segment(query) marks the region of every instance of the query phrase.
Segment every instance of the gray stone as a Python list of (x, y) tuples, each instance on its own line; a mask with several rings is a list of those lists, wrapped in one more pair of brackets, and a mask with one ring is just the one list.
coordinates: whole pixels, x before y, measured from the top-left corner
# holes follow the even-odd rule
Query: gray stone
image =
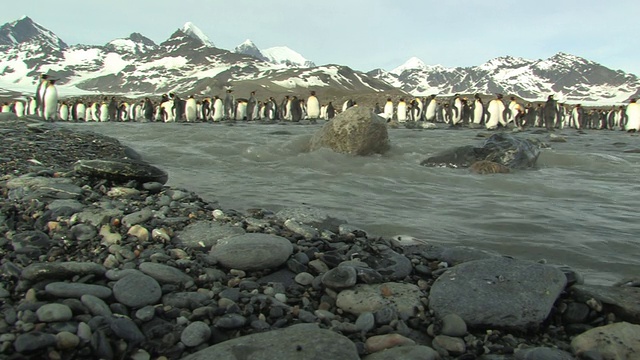
[(623, 286), (619, 287), (615, 287), (592, 285), (574, 285), (570, 290), (574, 298), (580, 301), (585, 302), (591, 298), (594, 298), (602, 303), (610, 306), (615, 314), (621, 318), (636, 323), (640, 323), (640, 288)]
[(98, 297), (89, 294), (81, 295), (81, 301), (89, 310), (92, 315), (97, 316), (103, 316), (107, 317), (112, 315), (112, 312), (109, 306), (103, 300)]
[(123, 216), (121, 220), (122, 224), (128, 228), (134, 225), (143, 223), (147, 221), (153, 217), (153, 211), (148, 208), (144, 208), (140, 210)]
[(188, 347), (195, 347), (199, 345), (208, 341), (211, 335), (211, 330), (209, 326), (205, 323), (201, 321), (195, 321), (190, 324), (182, 331), (180, 339), (183, 344)]
[(301, 235), (307, 239), (317, 238), (319, 234), (317, 229), (309, 225), (303, 224), (291, 219), (287, 219), (284, 223), (285, 228), (297, 234)]
[(357, 281), (357, 275), (356, 271), (353, 267), (349, 266), (340, 266), (327, 271), (322, 277), (322, 283), (326, 286), (330, 288), (337, 289), (343, 289), (351, 287), (355, 285)]
[(455, 356), (463, 354), (466, 350), (466, 345), (463, 339), (444, 335), (437, 335), (433, 340), (432, 344), (433, 348), (441, 354), (447, 356)]
[(7, 121), (14, 120), (18, 120), (18, 116), (13, 112), (0, 112), (0, 121)]
[(140, 320), (144, 322), (149, 321), (154, 318), (155, 314), (155, 307), (154, 307), (150, 305), (139, 309), (135, 312), (135, 317)]
[(528, 329), (538, 326), (546, 319), (554, 303), (566, 285), (566, 278), (562, 272), (556, 268), (536, 263), (506, 258), (492, 258), (463, 263), (445, 271), (433, 284), (430, 291), (429, 306), (439, 318), (450, 313), (458, 314), (468, 326), (495, 327), (518, 329)]
[(38, 332), (29, 332), (18, 336), (13, 344), (16, 352), (21, 353), (26, 353), (45, 348), (55, 345), (57, 340), (55, 335), (46, 333)]
[(177, 233), (174, 239), (179, 246), (196, 249), (208, 250), (218, 242), (218, 240), (226, 238), (245, 234), (245, 230), (243, 228), (213, 221), (200, 221), (189, 225)]
[(360, 314), (356, 320), (355, 324), (357, 329), (366, 333), (367, 332), (373, 329), (375, 325), (375, 318), (372, 312), (365, 312)]
[(248, 234), (222, 239), (211, 249), (210, 256), (224, 266), (228, 268), (243, 270), (260, 270), (276, 268), (285, 263), (293, 251), (293, 246), (289, 240), (280, 236), (258, 233), (250, 233)]
[(40, 307), (36, 312), (37, 317), (40, 322), (58, 322), (67, 321), (71, 319), (73, 315), (71, 309), (67, 305), (55, 303), (49, 303), (51, 304), (46, 304)]
[(176, 268), (166, 265), (157, 263), (149, 262), (144, 262), (139, 265), (139, 270), (155, 279), (161, 283), (178, 284), (185, 285), (191, 282), (193, 282), (193, 278)]
[(236, 329), (241, 327), (245, 325), (247, 321), (245, 317), (239, 314), (232, 313), (230, 314), (226, 314), (216, 320), (215, 326), (219, 328), (226, 329)]
[(139, 308), (147, 305), (156, 304), (160, 299), (162, 294), (161, 287), (155, 279), (149, 276), (142, 274), (133, 274), (124, 277), (116, 282), (113, 288), (113, 295), (120, 303), (133, 308)]
[(417, 286), (412, 284), (396, 283), (385, 283), (383, 284), (359, 284), (350, 289), (342, 290), (338, 295), (336, 301), (336, 305), (343, 310), (356, 315), (366, 312), (376, 312), (388, 306), (393, 307), (397, 314), (404, 318), (412, 316), (416, 314), (416, 309), (422, 304), (420, 299), (423, 295), (421, 290)]
[(340, 114), (326, 123), (322, 128), (315, 133), (310, 142), (310, 149), (313, 151), (322, 148), (329, 148), (336, 152), (354, 155), (361, 155), (382, 154), (386, 152), (390, 149), (390, 143), (385, 119), (375, 114), (367, 107), (352, 107)]
[(72, 239), (80, 241), (85, 241), (93, 239), (98, 233), (97, 229), (93, 226), (88, 224), (78, 224), (71, 227), (70, 231)]
[(138, 327), (135, 322), (128, 318), (124, 317), (112, 317), (109, 321), (110, 328), (114, 333), (117, 336), (123, 339), (127, 340), (127, 342), (136, 344), (141, 342), (145, 340), (145, 337)]
[(441, 326), (439, 330), (439, 334), (455, 337), (464, 337), (467, 333), (467, 328), (466, 324), (462, 318), (456, 314), (448, 314), (443, 316), (441, 320)]
[(226, 360), (248, 359), (257, 360), (270, 360), (274, 359), (285, 360), (316, 360), (321, 359), (344, 360), (358, 360), (359, 356), (355, 344), (344, 336), (332, 331), (321, 329), (312, 324), (300, 324), (281, 329), (244, 336), (228, 340), (199, 351), (184, 358), (184, 360), (203, 360), (207, 359)]
[(46, 284), (45, 289), (47, 293), (58, 297), (67, 298), (79, 298), (86, 294), (94, 296), (103, 299), (105, 299), (112, 295), (112, 290), (105, 286), (80, 283), (56, 282)]
[(285, 223), (288, 220), (292, 220), (298, 223), (309, 225), (319, 229), (327, 229), (334, 232), (337, 232), (340, 225), (347, 221), (334, 218), (327, 212), (313, 207), (304, 206), (302, 207), (297, 207), (285, 208), (279, 211), (274, 215)]
[(369, 266), (390, 281), (401, 280), (410, 274), (413, 269), (411, 262), (408, 258), (388, 248), (384, 248), (374, 256), (369, 257), (364, 260)]
[(71, 209), (72, 213), (76, 213), (82, 211), (85, 206), (76, 200), (70, 199), (56, 199), (49, 203), (47, 206), (48, 209), (54, 211), (61, 208), (67, 208)]
[(106, 271), (103, 265), (89, 262), (53, 262), (51, 263), (34, 263), (24, 268), (21, 273), (21, 278), (32, 281), (38, 281), (50, 279), (66, 279), (78, 275), (91, 275), (102, 276)]
[(56, 334), (56, 348), (63, 350), (68, 350), (76, 348), (80, 343), (80, 338), (76, 335), (67, 331), (63, 331)]
[(395, 360), (399, 359), (406, 360), (439, 360), (440, 358), (439, 354), (433, 349), (427, 346), (417, 345), (410, 345), (408, 346), (399, 346), (391, 348), (368, 355), (362, 358), (362, 360)]
[(140, 184), (148, 182), (156, 182), (164, 184), (168, 181), (168, 174), (163, 170), (144, 162), (135, 160), (122, 159), (118, 160), (78, 160), (74, 165), (74, 171), (82, 175), (96, 178), (109, 180), (118, 183), (126, 183), (130, 181), (136, 181)]
[(194, 309), (203, 306), (210, 298), (206, 294), (198, 292), (174, 292), (163, 296), (162, 301), (163, 305), (168, 306), (185, 309)]
[(571, 344), (574, 354), (580, 357), (584, 352), (595, 351), (600, 353), (604, 359), (637, 359), (640, 352), (640, 325), (632, 324), (625, 322), (621, 322), (595, 328), (587, 331), (573, 338)]
[(522, 349), (515, 353), (515, 359), (518, 360), (573, 360), (574, 358), (572, 354), (562, 350), (542, 347), (538, 347), (534, 348)]

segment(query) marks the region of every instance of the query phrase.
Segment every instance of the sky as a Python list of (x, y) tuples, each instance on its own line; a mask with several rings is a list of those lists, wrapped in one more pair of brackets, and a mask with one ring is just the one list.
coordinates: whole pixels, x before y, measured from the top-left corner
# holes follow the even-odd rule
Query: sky
[(609, 68), (640, 75), (640, 47), (638, 43), (640, 32), (640, 0), (601, 1), (585, 0), (503, 0), (499, 1), (423, 0), (232, 0), (58, 0), (54, 1), (20, 0), (0, 9), (0, 24), (16, 20), (25, 15), (56, 34), (69, 45), (80, 44), (102, 45), (114, 39), (126, 37), (133, 32), (138, 32), (159, 44), (187, 22), (192, 22), (205, 33), (217, 47), (230, 50), (247, 39), (251, 39), (261, 49), (277, 46), (287, 46), (318, 65), (339, 64), (363, 71), (379, 68), (391, 70), (415, 55), (426, 64), (450, 67), (479, 65), (496, 57), (509, 55), (533, 60), (548, 58), (561, 51), (594, 61)]

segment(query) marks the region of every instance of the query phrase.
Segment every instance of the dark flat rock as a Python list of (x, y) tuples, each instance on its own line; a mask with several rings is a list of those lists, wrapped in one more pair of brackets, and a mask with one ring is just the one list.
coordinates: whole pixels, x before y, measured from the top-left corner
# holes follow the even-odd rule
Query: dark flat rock
[(118, 183), (126, 183), (133, 180), (141, 184), (149, 182), (156, 182), (164, 184), (168, 181), (168, 175), (165, 171), (147, 163), (138, 160), (122, 159), (120, 160), (78, 160), (74, 165), (74, 169), (77, 173), (91, 177), (109, 180)]
[(604, 304), (611, 306), (615, 314), (634, 323), (640, 323), (640, 288), (634, 287), (616, 287), (593, 285), (575, 285), (570, 288), (571, 293), (577, 300), (585, 302), (591, 298), (593, 298)]

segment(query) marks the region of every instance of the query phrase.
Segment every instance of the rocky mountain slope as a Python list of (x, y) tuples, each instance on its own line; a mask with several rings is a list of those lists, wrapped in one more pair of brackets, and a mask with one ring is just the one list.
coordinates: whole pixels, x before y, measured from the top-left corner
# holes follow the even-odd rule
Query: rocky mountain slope
[(559, 53), (547, 59), (531, 60), (508, 56), (492, 59), (478, 66), (449, 68), (438, 65), (428, 65), (414, 57), (391, 71), (377, 69), (364, 73), (343, 65), (317, 65), (285, 46), (260, 50), (250, 39), (239, 45), (232, 51), (218, 48), (198, 27), (189, 21), (160, 45), (136, 32), (123, 39), (115, 39), (103, 45), (68, 45), (56, 35), (27, 17), (0, 26), (0, 95), (32, 94), (40, 73), (48, 73), (57, 78), (61, 95), (114, 93), (135, 97), (172, 92), (210, 96), (221, 94), (228, 88), (235, 88), (240, 97), (257, 90), (259, 96), (279, 96), (285, 94), (307, 94), (312, 89), (325, 98), (342, 99), (348, 97), (358, 98), (367, 93), (382, 102), (387, 96), (394, 98), (413, 96), (468, 94), (474, 93), (515, 95), (526, 100), (543, 100), (552, 93), (561, 101), (572, 103), (618, 104), (640, 95), (640, 78), (567, 53)]

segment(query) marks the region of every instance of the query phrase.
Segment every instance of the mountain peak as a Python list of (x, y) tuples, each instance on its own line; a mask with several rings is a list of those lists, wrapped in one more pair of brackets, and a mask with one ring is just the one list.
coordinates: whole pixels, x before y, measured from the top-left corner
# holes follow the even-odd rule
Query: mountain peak
[(190, 37), (200, 41), (206, 46), (211, 47), (215, 47), (213, 43), (196, 25), (191, 22), (186, 22), (181, 29), (181, 31)]
[(259, 59), (265, 61), (270, 61), (249, 38), (242, 43), (234, 48), (233, 52), (238, 54), (242, 54), (251, 56)]
[(25, 15), (15, 21), (3, 25), (0, 29), (0, 45), (6, 45), (13, 46), (25, 43), (36, 43), (41, 45), (45, 45), (62, 50), (68, 47), (68, 45), (58, 37), (54, 33), (33, 21), (31, 18)]
[(424, 69), (427, 67), (426, 66), (422, 60), (416, 57), (412, 57), (409, 59), (403, 64), (397, 67), (390, 71), (391, 73), (399, 75), (404, 71), (407, 70), (417, 70)]
[(152, 40), (146, 37), (139, 33), (134, 32), (126, 38), (122, 39), (117, 39), (113, 40), (106, 44), (106, 47), (110, 50), (122, 53), (136, 53), (140, 54), (154, 49), (158, 46)]
[(285, 46), (277, 46), (262, 50), (262, 54), (271, 62), (277, 64), (283, 64), (288, 66), (297, 67), (315, 67), (316, 65), (311, 61), (305, 58), (300, 54), (293, 50)]

